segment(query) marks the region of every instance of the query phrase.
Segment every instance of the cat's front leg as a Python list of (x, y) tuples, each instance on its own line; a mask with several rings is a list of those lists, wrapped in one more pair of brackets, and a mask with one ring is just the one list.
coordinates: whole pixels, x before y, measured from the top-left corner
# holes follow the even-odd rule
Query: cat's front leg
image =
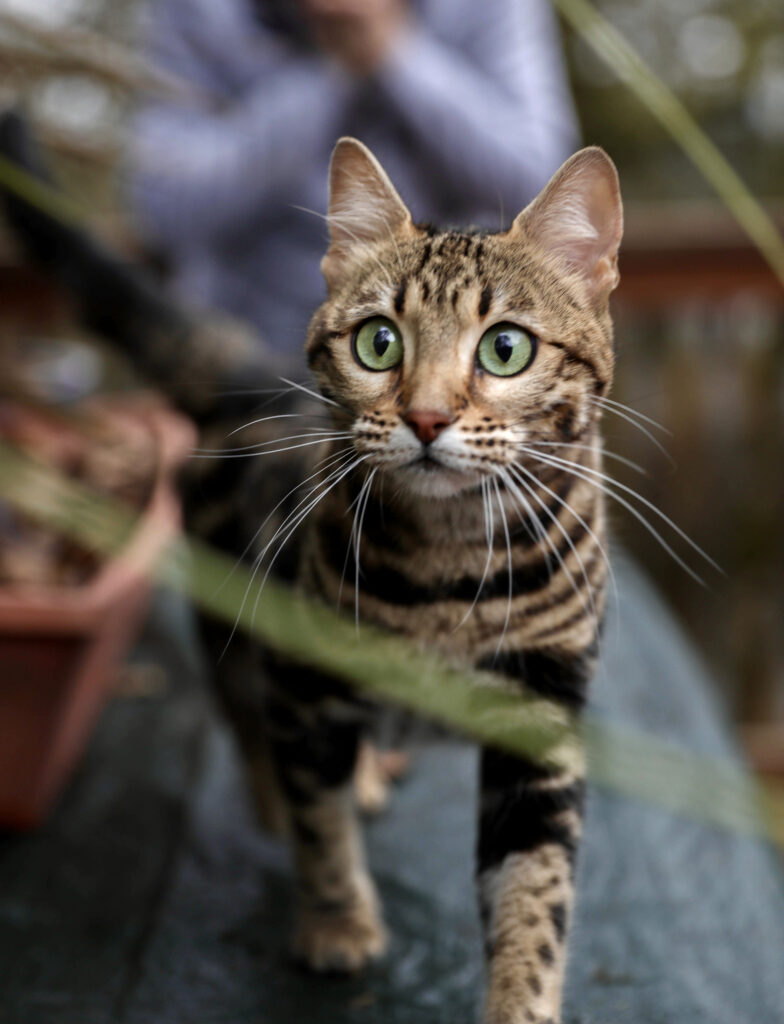
[(485, 749), (482, 756), (480, 816), (477, 871), (488, 973), (488, 988), (482, 1024), (555, 1024), (559, 1021), (565, 958), (565, 940), (573, 893), (574, 860), (580, 831), (583, 790), (582, 776), (572, 771), (550, 771), (501, 752)]
[(343, 692), (336, 692), (329, 680), (294, 665), (283, 671), (276, 666), (268, 702), (268, 722), (277, 769), (289, 810), (297, 889), (297, 918), (294, 935), (294, 954), (316, 971), (355, 971), (383, 953), (387, 944), (374, 884), (367, 871), (355, 808), (352, 782), (366, 710), (358, 700)]

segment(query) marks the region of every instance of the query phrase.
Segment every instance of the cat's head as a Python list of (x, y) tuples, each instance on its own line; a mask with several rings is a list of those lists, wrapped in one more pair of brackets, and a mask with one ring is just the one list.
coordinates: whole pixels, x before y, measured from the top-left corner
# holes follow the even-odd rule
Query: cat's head
[(329, 219), (331, 243), (322, 263), (329, 296), (311, 321), (307, 344), (308, 360), (323, 393), (338, 404), (342, 421), (366, 467), (378, 467), (412, 493), (436, 497), (452, 496), (515, 463), (528, 461), (521, 447), (588, 438), (600, 411), (597, 401), (609, 389), (613, 368), (612, 330), (608, 310), (609, 293), (618, 283), (617, 257), (622, 231), (622, 211), (617, 174), (610, 158), (599, 148), (584, 149), (571, 158), (505, 233), (446, 231), (417, 226), (379, 163), (360, 142), (345, 137), (338, 142), (331, 161)]

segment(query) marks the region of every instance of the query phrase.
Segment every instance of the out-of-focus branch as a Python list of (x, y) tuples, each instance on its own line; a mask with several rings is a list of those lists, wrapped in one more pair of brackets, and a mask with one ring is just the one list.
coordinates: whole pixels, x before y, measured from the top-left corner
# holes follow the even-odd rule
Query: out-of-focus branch
[(108, 84), (134, 92), (151, 92), (200, 106), (213, 106), (216, 100), (213, 96), (184, 79), (155, 67), (127, 47), (101, 34), (82, 28), (65, 27), (52, 30), (9, 12), (0, 12), (0, 25), (23, 41), (20, 46), (7, 42), (0, 43), (0, 67), (31, 75), (80, 73), (93, 76)]
[(34, 207), (47, 213), (68, 225), (83, 225), (89, 221), (87, 211), (62, 192), (32, 175), (11, 160), (0, 154), (0, 183), (14, 194), (19, 196)]
[(91, 165), (99, 170), (110, 170), (115, 167), (121, 153), (121, 143), (108, 132), (96, 137), (83, 137), (72, 132), (66, 132), (44, 123), (36, 123), (36, 132), (46, 149), (64, 158)]

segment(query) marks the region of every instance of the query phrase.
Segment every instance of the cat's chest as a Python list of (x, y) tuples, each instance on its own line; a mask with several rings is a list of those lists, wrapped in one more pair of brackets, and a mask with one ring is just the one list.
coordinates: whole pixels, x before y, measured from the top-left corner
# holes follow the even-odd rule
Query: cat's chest
[(304, 548), (301, 578), (307, 591), (358, 619), (396, 632), (453, 657), (478, 662), (505, 640), (523, 648), (535, 643), (538, 634), (553, 627), (553, 596), (558, 590), (558, 560), (543, 553), (525, 531), (487, 530), (482, 511), (464, 507), (457, 516), (445, 517), (436, 506), (423, 521), (397, 518), (394, 507), (368, 506), (360, 529), (349, 504), (335, 502), (313, 522)]

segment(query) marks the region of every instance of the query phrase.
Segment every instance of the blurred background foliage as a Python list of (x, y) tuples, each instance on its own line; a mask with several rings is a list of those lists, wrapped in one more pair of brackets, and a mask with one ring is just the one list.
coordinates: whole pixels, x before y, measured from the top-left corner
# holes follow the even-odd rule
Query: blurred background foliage
[[(784, 722), (784, 295), (780, 286), (684, 154), (613, 73), (573, 31), (564, 28), (566, 51), (585, 142), (602, 144), (618, 164), (626, 201), (628, 230), (620, 267), (624, 280), (617, 297), (618, 382), (613, 396), (660, 422), (672, 435), (659, 434), (677, 468), (641, 433), (620, 417), (609, 417), (606, 427), (609, 448), (640, 461), (649, 475), (643, 479), (624, 471), (617, 476), (659, 506), (724, 567), (726, 577), (709, 574), (707, 590), (695, 585), (622, 510), (613, 515), (616, 537), (639, 556), (697, 639), (736, 717), (749, 726)], [(136, 22), (141, 0), (0, 0), (0, 97), (23, 102), (54, 155), (64, 187), (89, 213), (103, 233), (133, 252), (132, 230), (123, 220), (117, 185), (126, 119), (138, 97), (148, 91), (178, 92), (186, 102), (205, 102), (183, 83), (163, 77), (144, 64), (137, 47)], [(784, 222), (784, 8), (778, 0), (598, 0), (596, 5), (685, 104), (781, 226)], [(9, 242), (0, 238), (0, 286), (8, 300), (0, 317), (0, 337), (24, 341), (26, 357), (76, 335), (66, 307), (53, 295), (45, 301), (18, 267)], [(82, 338), (49, 372), (83, 382), (91, 377)]]

